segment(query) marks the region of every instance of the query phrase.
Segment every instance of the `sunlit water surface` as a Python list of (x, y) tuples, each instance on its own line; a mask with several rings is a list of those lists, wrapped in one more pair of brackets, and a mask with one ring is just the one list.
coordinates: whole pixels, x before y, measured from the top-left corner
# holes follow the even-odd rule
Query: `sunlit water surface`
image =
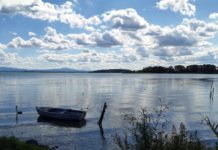
[[(200, 123), (204, 115), (208, 116), (214, 121), (218, 121), (218, 91), (218, 75), (194, 74), (93, 74), (47, 73), (0, 73), (0, 135), (4, 135), (8, 136), (13, 135), (23, 140), (32, 139), (38, 140), (41, 144), (45, 144), (52, 147), (57, 146), (62, 150), (68, 150), (75, 149), (79, 150), (94, 149), (116, 149), (114, 142), (114, 135), (126, 126), (127, 122), (123, 120), (123, 116), (130, 113), (137, 114), (141, 108), (152, 109), (160, 105), (160, 100), (164, 103), (170, 102), (169, 109), (167, 115), (167, 119), (177, 126), (182, 121), (190, 131), (198, 130), (199, 135), (204, 141), (213, 142), (215, 138), (208, 128)], [(79, 125), (73, 126), (58, 124), (55, 122), (45, 122), (39, 118), (35, 108), (37, 106), (45, 106), (60, 107), (80, 109), (86, 109), (88, 106), (86, 121)], [(104, 135), (101, 134), (97, 123), (104, 102), (107, 102), (108, 106), (103, 123)], [(15, 109), (16, 104), (23, 113), (16, 118)], [(213, 101), (210, 100), (210, 90), (213, 82), (214, 92)]]

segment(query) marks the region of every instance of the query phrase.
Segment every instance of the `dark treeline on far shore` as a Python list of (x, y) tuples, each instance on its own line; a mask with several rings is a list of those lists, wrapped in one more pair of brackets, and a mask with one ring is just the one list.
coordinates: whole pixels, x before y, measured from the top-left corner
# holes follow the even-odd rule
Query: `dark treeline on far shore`
[(126, 69), (106, 69), (104, 70), (97, 70), (89, 72), (90, 73), (134, 73), (134, 71)]
[(137, 70), (121, 69), (112, 69), (94, 70), (93, 71), (77, 70), (68, 68), (52, 69), (42, 70), (38, 69), (34, 70), (23, 69), (6, 67), (0, 67), (0, 72), (29, 72), (48, 73), (206, 73), (204, 74), (209, 73), (211, 74), (216, 73), (218, 74), (218, 67), (214, 65), (210, 64), (205, 64), (201, 65), (190, 65), (186, 66), (180, 65), (166, 67), (162, 66), (151, 66), (145, 67), (141, 70)]
[(190, 65), (186, 66), (180, 65), (166, 67), (160, 66), (152, 66), (146, 67), (141, 70), (135, 71), (137, 73), (218, 73), (218, 67), (217, 67), (214, 65), (209, 64), (206, 64), (202, 65)]
[(190, 65), (186, 66), (180, 65), (166, 67), (160, 66), (151, 66), (145, 67), (141, 70), (136, 70), (134, 71), (126, 69), (113, 69), (97, 70), (89, 72), (90, 73), (206, 73), (212, 74), (214, 73), (218, 73), (218, 67), (217, 67), (214, 65), (209, 64), (206, 64), (202, 65)]

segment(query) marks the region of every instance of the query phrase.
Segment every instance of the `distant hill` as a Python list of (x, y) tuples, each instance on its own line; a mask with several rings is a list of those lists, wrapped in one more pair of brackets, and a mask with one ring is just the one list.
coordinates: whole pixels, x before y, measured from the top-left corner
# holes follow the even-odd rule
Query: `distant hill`
[(80, 70), (79, 70), (68, 68), (52, 69), (22, 69), (18, 68), (4, 67), (0, 67), (0, 72), (36, 72), (51, 73), (84, 73), (88, 71)]
[(55, 73), (60, 73), (58, 72), (63, 73), (83, 73), (88, 72), (83, 70), (79, 70), (68, 68), (61, 68), (59, 69), (51, 69), (39, 70), (41, 69), (37, 70), (30, 70), (28, 71), (35, 72), (43, 72), (47, 73), (45, 72), (50, 73), (48, 72)]
[(26, 69), (12, 68), (10, 68), (12, 67), (0, 67), (0, 72), (24, 72), (28, 70)]
[(51, 69), (23, 69), (19, 68), (5, 67), (0, 67), (0, 72), (33, 72), (50, 73), (132, 73), (132, 71), (131, 70), (123, 69), (110, 69), (90, 71), (79, 70), (68, 68)]
[(126, 69), (108, 69), (106, 70), (100, 70), (90, 71), (90, 73), (132, 73), (133, 71)]

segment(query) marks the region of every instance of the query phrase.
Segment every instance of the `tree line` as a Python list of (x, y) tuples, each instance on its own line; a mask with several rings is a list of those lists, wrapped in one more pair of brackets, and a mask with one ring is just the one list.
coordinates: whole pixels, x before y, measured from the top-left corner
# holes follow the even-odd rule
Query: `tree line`
[(216, 65), (206, 64), (202, 64), (204, 65), (190, 65), (186, 66), (180, 65), (166, 67), (160, 66), (151, 66), (145, 67), (141, 70), (135, 71), (137, 73), (218, 73), (218, 67), (214, 66)]

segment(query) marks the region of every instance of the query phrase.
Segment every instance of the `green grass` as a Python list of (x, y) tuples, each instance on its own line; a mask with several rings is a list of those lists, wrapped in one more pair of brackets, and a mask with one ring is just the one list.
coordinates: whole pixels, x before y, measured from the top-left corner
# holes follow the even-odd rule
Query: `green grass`
[(27, 144), (24, 142), (18, 140), (17, 138), (13, 137), (0, 137), (0, 150), (49, 150), (49, 149), (44, 147), (32, 145), (31, 144)]

